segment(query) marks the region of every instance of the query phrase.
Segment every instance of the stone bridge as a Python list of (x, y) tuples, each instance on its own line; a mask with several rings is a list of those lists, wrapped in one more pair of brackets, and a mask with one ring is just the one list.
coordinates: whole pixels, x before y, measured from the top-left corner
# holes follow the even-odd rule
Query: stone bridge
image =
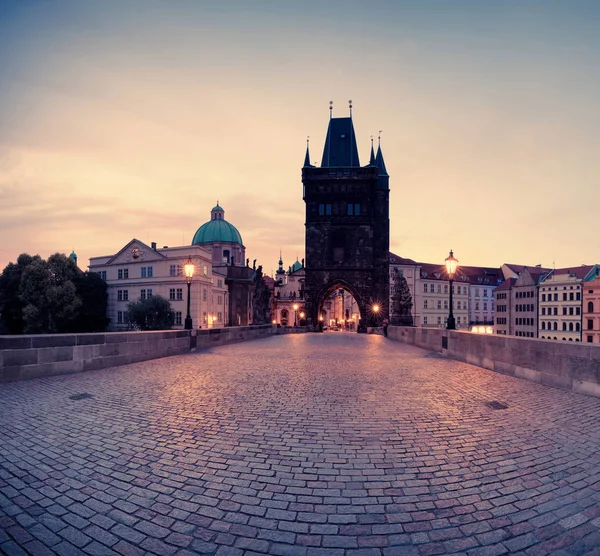
[(600, 399), (556, 389), (493, 372), (377, 336), (335, 333), (278, 336), (109, 369), (0, 384), (0, 551), (9, 554), (159, 554), (263, 554), (313, 556), (429, 555), (461, 553), (473, 556), (521, 552), (525, 554), (597, 554), (600, 546)]

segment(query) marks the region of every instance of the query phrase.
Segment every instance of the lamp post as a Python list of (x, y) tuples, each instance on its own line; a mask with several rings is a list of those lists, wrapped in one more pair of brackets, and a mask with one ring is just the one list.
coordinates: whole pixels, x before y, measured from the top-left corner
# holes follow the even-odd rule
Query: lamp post
[(294, 325), (296, 328), (297, 324), (297, 311), (299, 307), (299, 306), (296, 302), (294, 305), (293, 303), (294, 315)]
[(372, 311), (374, 315), (374, 325), (377, 326), (378, 322), (378, 315), (380, 310), (380, 306), (376, 303), (372, 305)]
[(447, 330), (455, 330), (456, 328), (455, 319), (453, 315), (453, 282), (455, 274), (458, 264), (458, 260), (454, 258), (452, 249), (450, 250), (449, 257), (445, 259), (445, 263), (447, 272), (449, 279), (450, 292), (449, 293), (449, 314), (447, 322)]
[(192, 330), (192, 319), (190, 313), (191, 283), (195, 268), (195, 267), (190, 255), (187, 261), (184, 266), (184, 270), (186, 278), (188, 292), (187, 305), (187, 315), (185, 319), (185, 324), (184, 328), (187, 330)]

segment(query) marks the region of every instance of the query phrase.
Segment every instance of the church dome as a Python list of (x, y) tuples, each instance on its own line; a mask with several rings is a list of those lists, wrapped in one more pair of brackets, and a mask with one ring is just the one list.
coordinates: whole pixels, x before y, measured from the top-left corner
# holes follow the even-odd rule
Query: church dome
[(236, 227), (224, 219), (224, 210), (218, 203), (211, 211), (211, 220), (202, 225), (196, 232), (192, 241), (192, 245), (199, 245), (217, 243), (234, 243), (243, 245), (242, 239), (240, 234)]

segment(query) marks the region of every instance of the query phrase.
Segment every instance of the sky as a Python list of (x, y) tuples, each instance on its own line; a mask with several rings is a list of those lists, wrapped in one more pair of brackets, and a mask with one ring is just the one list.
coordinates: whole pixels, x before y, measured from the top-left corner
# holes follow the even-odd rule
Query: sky
[(451, 248), (462, 265), (499, 266), (503, 263), (564, 267), (600, 262), (599, 210), (600, 200), (600, 1), (454, 0), (239, 1), (229, 0), (0, 0), (0, 269), (23, 252), (44, 256), (75, 251), (84, 270), (90, 257), (114, 254), (133, 238), (162, 246), (188, 245), (218, 199), (228, 220), (240, 230), (249, 257), (271, 274), (282, 250), (285, 267), (304, 256), (304, 210), (300, 172), (309, 135), (311, 160), (320, 164), (329, 115), (329, 101), (334, 101), (334, 117), (347, 117), (350, 98), (362, 165), (368, 164), (370, 137), (379, 135), (390, 179), (390, 250), (417, 261), (442, 264)]

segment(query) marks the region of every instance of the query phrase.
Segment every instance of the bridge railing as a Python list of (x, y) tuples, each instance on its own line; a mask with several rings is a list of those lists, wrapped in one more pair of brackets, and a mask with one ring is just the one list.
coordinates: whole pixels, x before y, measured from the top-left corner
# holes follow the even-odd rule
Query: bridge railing
[(455, 359), (505, 374), (579, 393), (600, 397), (600, 345), (498, 335), (484, 335), (467, 332), (409, 327), (389, 326), (388, 337), (393, 340), (403, 342), (434, 351)]

